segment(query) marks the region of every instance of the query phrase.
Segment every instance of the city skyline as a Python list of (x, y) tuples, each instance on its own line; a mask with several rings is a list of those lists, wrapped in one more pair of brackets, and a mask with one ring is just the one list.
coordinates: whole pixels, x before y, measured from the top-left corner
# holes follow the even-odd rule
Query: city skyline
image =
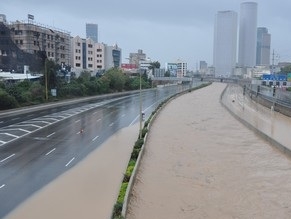
[[(3, 2), (0, 13), (6, 15), (7, 21), (26, 20), (28, 14), (34, 15), (35, 22), (51, 26), (69, 31), (72, 36), (76, 36), (85, 37), (85, 23), (98, 23), (99, 37), (98, 41), (113, 45), (117, 43), (122, 49), (123, 62), (127, 62), (126, 58), (129, 56), (129, 53), (141, 49), (154, 61), (160, 61), (162, 64), (166, 62), (172, 62), (180, 59), (188, 63), (189, 69), (195, 69), (200, 60), (204, 60), (211, 66), (213, 62), (213, 36), (214, 18), (217, 11), (233, 10), (239, 13), (240, 4), (245, 1), (237, 0), (221, 0), (223, 1), (208, 0), (201, 2), (194, 2), (190, 0), (184, 0), (171, 3), (161, 0), (158, 2), (151, 0), (141, 6), (139, 2), (129, 0), (124, 2), (103, 1), (95, 2), (88, 0), (83, 0), (82, 5), (87, 6), (85, 11), (80, 9), (80, 5), (69, 4), (53, 0), (39, 4), (34, 0), (23, 1), (15, 0)], [(282, 0), (275, 2), (267, 2), (262, 0), (254, 1), (258, 3), (258, 27), (267, 27), (272, 36), (271, 48), (280, 59), (275, 61), (291, 61), (291, 43), (288, 39), (291, 33), (290, 25), (291, 17), (288, 10), (291, 6), (291, 2), (286, 0)]]

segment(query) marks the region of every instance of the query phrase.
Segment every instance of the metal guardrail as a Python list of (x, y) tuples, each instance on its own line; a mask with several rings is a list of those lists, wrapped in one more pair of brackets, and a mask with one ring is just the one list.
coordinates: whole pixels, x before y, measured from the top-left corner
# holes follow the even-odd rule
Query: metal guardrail
[(248, 83), (244, 83), (246, 84), (240, 84), (242, 87), (243, 93), (244, 91), (246, 96), (247, 94), (251, 99), (264, 106), (270, 108), (275, 111), (279, 112), (284, 115), (291, 117), (291, 92), (290, 92), (283, 88), (281, 88), (275, 87), (277, 88)]

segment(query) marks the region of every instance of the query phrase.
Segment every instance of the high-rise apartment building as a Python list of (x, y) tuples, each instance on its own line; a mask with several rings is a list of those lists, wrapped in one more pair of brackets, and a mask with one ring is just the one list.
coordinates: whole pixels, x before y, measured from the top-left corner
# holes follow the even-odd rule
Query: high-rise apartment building
[(213, 62), (215, 70), (215, 77), (220, 77), (218, 76), (224, 77), (232, 75), (234, 69), (236, 65), (237, 40), (237, 13), (233, 11), (220, 11), (215, 15), (214, 36), (214, 41)]
[(271, 40), (271, 36), (268, 32), (268, 29), (265, 27), (258, 27), (257, 30), (257, 44), (256, 61), (256, 65), (263, 66), (270, 66), (270, 55), (271, 53), (270, 48)]
[(86, 23), (86, 38), (91, 38), (96, 44), (98, 41), (98, 25), (96, 24), (90, 23)]
[(239, 36), (239, 44), (238, 63), (239, 67), (254, 67), (256, 64), (256, 56), (257, 34), (257, 3), (255, 2), (243, 2), (245, 3), (241, 3), (240, 12)]

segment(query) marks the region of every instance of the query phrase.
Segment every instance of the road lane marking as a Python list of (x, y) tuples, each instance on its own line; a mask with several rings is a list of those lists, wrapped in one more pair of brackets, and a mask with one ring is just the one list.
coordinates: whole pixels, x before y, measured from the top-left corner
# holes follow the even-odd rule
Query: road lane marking
[(100, 118), (95, 121), (97, 122), (101, 121), (101, 118)]
[(46, 136), (48, 138), (55, 134), (55, 132), (52, 133)]
[(140, 116), (139, 114), (130, 124), (129, 126), (133, 125), (135, 122)]
[(2, 184), (0, 187), (1, 190), (4, 186), (5, 188), (5, 184)]
[(19, 138), (20, 137), (9, 133), (1, 133), (15, 138)]
[(11, 158), (12, 157), (16, 155), (14, 154), (11, 155), (0, 161), (1, 163)]
[(0, 124), (4, 122), (5, 121), (0, 121)]
[(51, 150), (45, 154), (46, 156), (50, 154), (57, 149), (55, 148)]
[(74, 156), (65, 166), (67, 167), (75, 158)]
[(11, 121), (19, 119), (21, 117), (17, 117), (10, 120), (13, 120)]
[(97, 111), (92, 114), (94, 115), (98, 113), (99, 112)]
[(91, 140), (94, 141), (98, 138), (100, 137), (98, 136), (95, 137)]
[(124, 114), (120, 117), (125, 117), (125, 114)]
[(114, 123), (112, 123), (109, 125), (110, 127), (114, 125)]
[(79, 120), (76, 120), (75, 123), (76, 123), (80, 122), (80, 118)]

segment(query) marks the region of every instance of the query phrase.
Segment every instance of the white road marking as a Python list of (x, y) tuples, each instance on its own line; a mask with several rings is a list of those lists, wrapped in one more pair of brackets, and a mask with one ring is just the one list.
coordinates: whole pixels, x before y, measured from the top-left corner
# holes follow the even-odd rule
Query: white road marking
[(1, 133), (15, 138), (19, 138), (20, 137), (9, 133)]
[(125, 117), (125, 114), (124, 114), (120, 117)]
[(1, 190), (4, 186), (5, 188), (5, 184), (2, 184), (0, 187)]
[(109, 127), (113, 126), (114, 123), (111, 123), (109, 126), (111, 126)]
[(76, 120), (75, 123), (77, 123), (81, 121), (80, 119), (78, 120)]
[(94, 115), (98, 113), (99, 112), (97, 111), (92, 114)]
[(100, 118), (95, 121), (97, 122), (101, 121), (101, 118)]
[(65, 166), (67, 167), (75, 158), (74, 156)]
[(11, 127), (20, 127), (24, 126), (25, 127), (30, 126), (38, 128), (40, 128), (42, 127), (34, 124), (15, 124), (13, 125), (8, 126)]
[(45, 154), (46, 156), (50, 154), (57, 149), (55, 148)]
[(3, 123), (5, 121), (0, 121), (0, 123)]
[(11, 155), (0, 161), (1, 163), (11, 158), (12, 157), (16, 155), (14, 154)]
[(21, 117), (17, 117), (10, 120), (13, 120), (11, 121), (19, 119)]
[(98, 136), (95, 137), (91, 140), (94, 141), (98, 138), (100, 137)]
[(48, 138), (55, 134), (55, 132), (52, 133), (46, 136)]

